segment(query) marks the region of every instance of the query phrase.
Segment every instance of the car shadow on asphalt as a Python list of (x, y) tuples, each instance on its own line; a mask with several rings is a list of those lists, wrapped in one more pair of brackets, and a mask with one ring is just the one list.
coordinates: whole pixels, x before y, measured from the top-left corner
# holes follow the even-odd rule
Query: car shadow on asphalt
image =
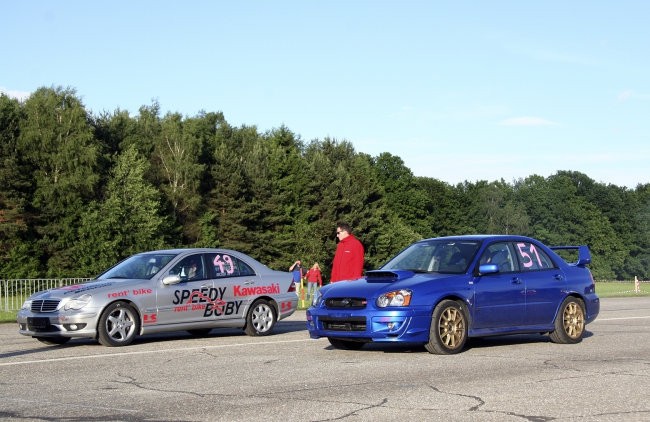
[[(172, 341), (192, 339), (232, 338), (235, 337), (252, 338), (244, 332), (243, 328), (215, 328), (205, 335), (194, 335), (190, 334), (186, 331), (179, 331), (151, 334), (137, 337), (132, 344), (139, 344), (166, 341)], [(279, 334), (304, 331), (307, 332), (306, 321), (278, 321), (269, 336), (272, 337)]]
[[(178, 331), (150, 334), (136, 337), (131, 345), (183, 340), (199, 339), (202, 338), (207, 339), (214, 338), (248, 337), (242, 328), (214, 328), (208, 334), (200, 336), (193, 335), (185, 331)], [(48, 345), (40, 343), (34, 338), (34, 348), (3, 353), (0, 353), (0, 359), (20, 356), (35, 355), (51, 351), (55, 349), (60, 350), (67, 348), (90, 346), (104, 347), (95, 340), (87, 338), (72, 339), (67, 343), (60, 345)], [(307, 333), (306, 321), (297, 320), (291, 321), (282, 320), (277, 322), (269, 336), (286, 333), (306, 331)], [(108, 350), (117, 348), (107, 348)]]
[[(473, 350), (513, 346), (517, 345), (537, 343), (552, 343), (547, 334), (516, 334), (512, 335), (508, 335), (473, 338), (469, 339), (465, 347), (461, 353)], [(423, 345), (413, 344), (402, 344), (398, 343), (394, 344), (380, 343), (368, 343), (359, 351), (387, 353), (428, 353)], [(582, 338), (589, 338), (594, 334), (586, 330)], [(340, 350), (328, 344), (324, 349), (329, 350)]]

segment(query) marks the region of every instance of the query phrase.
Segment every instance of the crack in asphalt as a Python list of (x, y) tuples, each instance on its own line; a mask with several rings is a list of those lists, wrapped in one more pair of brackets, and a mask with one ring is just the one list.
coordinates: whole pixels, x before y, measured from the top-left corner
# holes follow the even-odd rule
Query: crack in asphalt
[(469, 398), (477, 401), (477, 405), (471, 407), (466, 411), (482, 413), (499, 414), (510, 416), (519, 417), (532, 422), (542, 422), (551, 421), (557, 419), (553, 417), (526, 415), (513, 412), (494, 410), (487, 410), (480, 408), (487, 403), (484, 400), (477, 396), (463, 394), (459, 393), (455, 393), (443, 391), (434, 386), (430, 386), (428, 387), (437, 392), (437, 393), (460, 397)]
[[(136, 378), (127, 375), (117, 374), (124, 380), (113, 380), (119, 384), (126, 384), (147, 391), (172, 394), (184, 394), (190, 396), (202, 398), (214, 397), (235, 398), (264, 398), (271, 399), (280, 396), (284, 400), (298, 400), (302, 402), (311, 402), (345, 404), (359, 407), (335, 417), (320, 419), (310, 419), (311, 422), (325, 422), (343, 420), (352, 417), (359, 417), (365, 411), (383, 407), (392, 408), (388, 398), (384, 398), (377, 403), (365, 403), (361, 402), (306, 398), (302, 397), (298, 398), (291, 397), (296, 393), (327, 389), (327, 388), (338, 389), (350, 387), (368, 386), (375, 383), (354, 383), (325, 387), (321, 386), (316, 388), (303, 388), (256, 394), (244, 394), (202, 393), (191, 391), (150, 387), (138, 382)], [(494, 414), (519, 418), (531, 422), (546, 422), (564, 419), (568, 416), (556, 417), (537, 415), (530, 415), (502, 410), (489, 410), (484, 408), (487, 402), (479, 396), (444, 391), (432, 385), (426, 385), (433, 391), (440, 394), (470, 399), (477, 403), (463, 410), (456, 409), (456, 411), (474, 412), (478, 414)], [(591, 414), (582, 417), (601, 417), (643, 415), (650, 415), (650, 410), (640, 410), (636, 411), (626, 411)], [(441, 410), (437, 408), (420, 407), (411, 409), (426, 411)], [(582, 378), (584, 377), (565, 377), (560, 379)], [(554, 381), (558, 379), (536, 381), (541, 382)], [(579, 417), (574, 415), (568, 418), (574, 418)], [(423, 386), (418, 383), (413, 386)], [(559, 365), (558, 369), (562, 369)]]
[[(477, 404), (467, 409), (467, 411), (472, 412), (499, 414), (511, 416), (520, 417), (531, 422), (545, 422), (554, 420), (555, 418), (549, 417), (525, 415), (519, 414), (512, 412), (492, 410), (480, 410), (485, 403), (480, 397), (476, 396), (447, 392), (441, 390), (434, 386), (428, 387), (439, 394), (444, 394), (476, 400)], [(361, 412), (368, 410), (386, 406), (389, 402), (388, 398), (384, 398), (378, 403), (374, 404), (346, 401), (300, 398), (295, 400), (316, 402), (320, 402), (356, 405), (360, 407), (336, 417), (321, 419), (315, 419), (311, 422), (324, 422), (341, 420), (354, 416), (360, 416)], [(133, 377), (127, 375), (117, 374), (127, 381), (115, 380), (117, 383), (129, 385), (143, 390), (163, 393), (176, 394), (185, 394), (191, 396), (203, 398), (219, 396), (223, 397), (238, 398), (243, 396), (239, 394), (202, 393), (180, 390), (172, 390), (149, 387), (145, 386), (140, 383)], [(271, 398), (280, 394), (276, 392), (257, 394), (254, 395), (246, 394), (246, 398), (257, 397)], [(282, 391), (283, 396), (287, 394), (316, 390), (316, 388), (299, 389)], [(332, 386), (331, 388), (336, 388), (368, 385), (370, 383), (357, 383), (352, 384)], [(440, 409), (422, 408), (418, 410), (438, 410)], [(293, 399), (290, 397), (283, 397), (283, 399)], [(322, 390), (323, 386), (317, 389)]]
[[(567, 376), (550, 378), (537, 380), (536, 382), (540, 382), (557, 381), (577, 379), (589, 377), (593, 377), (595, 375), (611, 375), (637, 377), (646, 379), (647, 375), (642, 373), (636, 373), (629, 369), (624, 369), (612, 371), (598, 371), (580, 368), (570, 368), (563, 365), (555, 359), (544, 360), (543, 364), (554, 369), (565, 371), (571, 371), (582, 375), (580, 376)], [(615, 359), (587, 360), (574, 360), (571, 362), (581, 362), (592, 363), (596, 362), (609, 363), (613, 362), (620, 363), (625, 363), (646, 365), (650, 365), (650, 362), (643, 359), (632, 358), (627, 360)]]
[(359, 416), (359, 412), (370, 409), (381, 407), (387, 403), (389, 399), (385, 398), (379, 403), (374, 405), (366, 405), (342, 415), (334, 418), (322, 419), (316, 419), (309, 422), (326, 422), (330, 421), (341, 420), (351, 416)]

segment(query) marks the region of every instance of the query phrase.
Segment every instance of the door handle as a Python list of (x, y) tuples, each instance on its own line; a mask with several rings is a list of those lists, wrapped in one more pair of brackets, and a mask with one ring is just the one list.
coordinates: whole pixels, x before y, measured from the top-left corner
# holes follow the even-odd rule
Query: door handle
[(518, 277), (514, 277), (512, 280), (512, 284), (521, 284), (522, 282), (522, 280)]

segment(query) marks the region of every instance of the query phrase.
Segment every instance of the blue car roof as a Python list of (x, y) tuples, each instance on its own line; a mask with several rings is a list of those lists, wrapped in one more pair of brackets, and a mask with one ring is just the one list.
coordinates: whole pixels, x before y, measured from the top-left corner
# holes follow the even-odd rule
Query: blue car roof
[(526, 236), (516, 235), (506, 235), (484, 234), (475, 234), (471, 235), (462, 235), (446, 236), (434, 238), (424, 239), (420, 241), (423, 242), (433, 240), (448, 240), (471, 241), (498, 240), (514, 240), (532, 240), (532, 238)]

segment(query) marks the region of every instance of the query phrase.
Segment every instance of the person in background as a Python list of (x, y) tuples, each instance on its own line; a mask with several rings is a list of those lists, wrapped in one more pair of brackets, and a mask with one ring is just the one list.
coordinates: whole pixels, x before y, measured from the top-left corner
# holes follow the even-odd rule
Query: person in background
[(363, 274), (364, 256), (364, 248), (360, 241), (354, 236), (350, 227), (347, 223), (341, 222), (337, 222), (336, 235), (339, 242), (337, 246), (333, 262), (331, 277), (332, 283), (344, 280), (352, 280), (361, 278)]
[(296, 285), (296, 291), (299, 291), (302, 287), (301, 282), (302, 284), (302, 279), (304, 274), (302, 265), (300, 260), (296, 260), (289, 268), (289, 271), (293, 272), (292, 273), (293, 281)]
[(317, 261), (307, 272), (305, 278), (306, 276), (307, 282), (308, 294), (312, 299), (319, 288), (322, 287), (322, 276), (320, 267)]

